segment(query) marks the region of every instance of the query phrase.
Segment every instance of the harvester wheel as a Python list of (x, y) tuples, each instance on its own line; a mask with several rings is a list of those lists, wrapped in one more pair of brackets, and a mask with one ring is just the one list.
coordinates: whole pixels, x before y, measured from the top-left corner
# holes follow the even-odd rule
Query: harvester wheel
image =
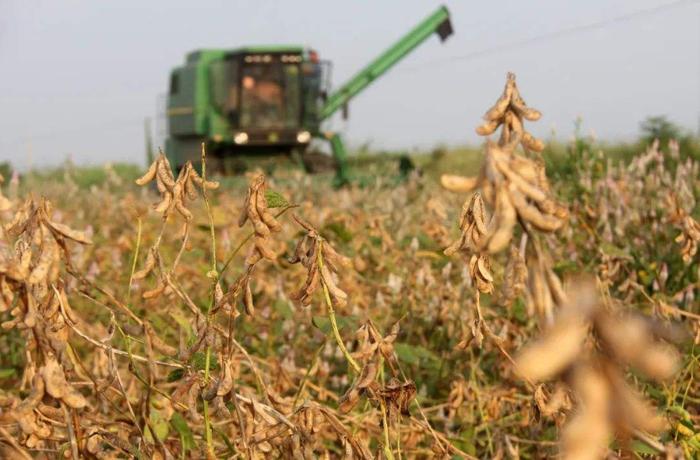
[(336, 171), (338, 166), (336, 159), (330, 155), (316, 151), (314, 152), (307, 152), (302, 155), (302, 162), (307, 173), (313, 174), (334, 171)]

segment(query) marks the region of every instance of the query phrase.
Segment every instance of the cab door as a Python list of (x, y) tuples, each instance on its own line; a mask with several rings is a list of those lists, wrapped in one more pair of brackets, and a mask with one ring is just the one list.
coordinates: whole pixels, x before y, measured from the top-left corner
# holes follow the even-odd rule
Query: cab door
[(196, 134), (195, 114), (195, 82), (196, 74), (194, 66), (186, 66), (175, 69), (171, 72), (167, 108), (168, 132), (174, 136), (187, 136)]

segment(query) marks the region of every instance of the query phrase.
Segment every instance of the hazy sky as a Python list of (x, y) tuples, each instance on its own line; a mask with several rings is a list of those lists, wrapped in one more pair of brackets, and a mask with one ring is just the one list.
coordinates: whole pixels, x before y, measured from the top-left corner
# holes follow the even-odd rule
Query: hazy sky
[[(169, 69), (183, 61), (186, 52), (201, 47), (235, 47), (246, 44), (298, 43), (314, 47), (323, 57), (333, 61), (333, 82), (337, 86), (440, 4), (436, 1), (274, 1), (268, 0), (190, 1), (0, 0), (0, 160), (10, 160), (19, 167), (60, 163), (70, 154), (76, 163), (100, 163), (106, 161), (144, 162), (143, 118), (156, 115), (158, 95), (165, 92)], [(664, 114), (688, 129), (697, 130), (700, 123), (700, 1), (646, 0), (531, 1), (448, 1), (456, 34), (443, 44), (434, 36), (350, 104), (350, 120), (333, 119), (332, 126), (343, 131), (351, 145), (369, 141), (377, 148), (408, 148), (478, 141), (473, 131), (483, 113), (501, 92), (507, 70), (515, 71), (524, 98), (545, 115), (531, 131), (546, 137), (554, 130), (561, 139), (570, 137), (575, 118), (583, 117), (585, 130), (605, 139), (626, 139), (637, 134), (639, 122), (647, 115)], [(668, 4), (676, 5), (579, 33), (547, 38), (516, 47), (502, 46), (565, 29), (581, 26)], [(492, 53), (472, 54), (494, 48)]]

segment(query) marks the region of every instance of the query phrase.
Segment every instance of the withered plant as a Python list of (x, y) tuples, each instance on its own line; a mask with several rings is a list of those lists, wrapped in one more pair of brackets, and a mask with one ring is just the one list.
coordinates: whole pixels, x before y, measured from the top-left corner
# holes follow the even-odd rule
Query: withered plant
[(244, 292), (244, 302), (248, 315), (254, 314), (254, 308), (253, 297), (250, 282), (253, 271), (257, 263), (263, 259), (274, 260), (276, 256), (269, 246), (269, 241), (272, 233), (281, 231), (281, 226), (268, 209), (265, 194), (266, 187), (264, 175), (260, 174), (252, 177), (240, 215), (238, 226), (242, 227), (249, 220), (254, 230), (254, 243), (250, 248), (245, 260), (244, 274), (241, 279)]
[(51, 203), (44, 199), (38, 202), (30, 198), (18, 207), (11, 222), (4, 226), (4, 233), (11, 239), (13, 250), (0, 253), (0, 312), (9, 312), (12, 319), (2, 322), (3, 331), (19, 330), (26, 342), (25, 365), (21, 386), (27, 392), (23, 398), (12, 396), (2, 402), (7, 417), (19, 425), (16, 454), (25, 458), (31, 458), (19, 444), (32, 449), (41, 449), (56, 436), (68, 439), (73, 456), (77, 458), (78, 448), (76, 435), (77, 421), (88, 408), (88, 401), (68, 378), (82, 375), (78, 358), (68, 342), (70, 331), (69, 325), (75, 318), (66, 295), (62, 267), (71, 264), (70, 243), (92, 244), (86, 234), (53, 220)]
[[(136, 170), (106, 165), (98, 181), (70, 163), (56, 174), (16, 173), (0, 189), (0, 458), (77, 459), (324, 458), (553, 458), (558, 452), (570, 458), (637, 456), (692, 458), (698, 455), (700, 322), (697, 241), (699, 163), (676, 143), (654, 144), (625, 160), (602, 152), (593, 140), (579, 138), (571, 146), (545, 145), (525, 131), (541, 114), (525, 104), (511, 75), (503, 93), (478, 131), (495, 139), (485, 142), (483, 163), (471, 164), (468, 156), (442, 149), (417, 160), (423, 171), (398, 184), (386, 175), (387, 161), (367, 164), (364, 184), (331, 191), (325, 180), (284, 168), (227, 178), (218, 189), (209, 176), (205, 150), (200, 161), (173, 171), (165, 156), (160, 155), (135, 187)], [(668, 321), (680, 322), (693, 332), (692, 343), (675, 353), (670, 345), (680, 337)], [(457, 171), (458, 163), (468, 177), (444, 176), (440, 187), (439, 171)], [(595, 284), (578, 277), (583, 270), (595, 273)]]
[[(507, 83), (502, 96), (483, 118), (487, 121), (476, 130), (481, 135), (490, 135), (500, 126), (502, 131), (497, 145), (488, 139), (485, 148), (485, 159), (478, 176), (474, 178), (444, 175), (441, 180), (444, 187), (454, 191), (465, 192), (481, 189), (465, 201), (460, 220), (461, 237), (444, 251), (447, 256), (461, 251), (467, 258), (477, 316), (469, 325), (469, 335), (459, 344), (462, 349), (474, 339), (480, 348), (485, 334), (514, 365), (516, 372), (530, 384), (541, 414), (554, 417), (561, 408), (569, 405), (566, 383), (573, 394), (577, 407), (563, 435), (562, 449), (566, 458), (599, 458), (607, 454), (607, 446), (613, 434), (624, 440), (634, 435), (648, 441), (647, 432), (657, 433), (661, 426), (653, 415), (625, 383), (624, 365), (632, 363), (653, 378), (669, 379), (676, 370), (676, 358), (667, 347), (656, 346), (648, 336), (653, 331), (639, 318), (613, 316), (598, 304), (595, 288), (589, 286), (567, 293), (554, 270), (553, 257), (548, 245), (542, 244), (542, 238), (564, 227), (569, 216), (568, 210), (555, 199), (545, 171), (544, 161), (536, 154), (545, 146), (524, 130), (523, 119), (534, 121), (540, 118), (540, 112), (527, 107), (519, 94), (513, 74), (508, 74)], [(484, 321), (479, 294), (494, 292), (494, 278), (490, 258), (506, 248), (513, 238), (518, 226), (520, 231), (520, 248), (512, 245), (504, 274), (503, 293), (497, 301), (509, 308), (521, 292), (526, 296), (530, 312), (540, 318), (545, 336), (541, 344), (525, 351), (516, 362), (503, 347), (502, 341)], [(588, 354), (583, 351), (588, 336), (589, 322), (593, 323), (595, 341), (589, 347), (603, 347), (602, 355)], [(563, 378), (547, 398), (543, 387), (535, 385), (554, 376)], [(677, 220), (687, 227), (686, 215), (679, 211)], [(493, 211), (492, 217), (482, 202), (481, 192)], [(685, 241), (684, 256), (692, 250), (692, 242)], [(660, 451), (667, 450), (652, 440)], [(684, 231), (679, 240), (685, 239), (688, 232)], [(522, 146), (522, 155), (515, 150)]]
[[(156, 213), (162, 215), (163, 223), (160, 232), (152, 246), (148, 251), (146, 260), (143, 268), (132, 275), (132, 279), (142, 279), (149, 275), (156, 267), (160, 270), (160, 279), (158, 285), (153, 289), (145, 292), (142, 296), (146, 299), (155, 297), (165, 292), (167, 287), (170, 291), (178, 289), (172, 285), (170, 274), (175, 270), (188, 243), (192, 214), (187, 207), (187, 200), (194, 200), (197, 196), (197, 186), (204, 191), (218, 188), (218, 183), (202, 179), (193, 167), (191, 162), (186, 163), (184, 167), (180, 170), (176, 180), (173, 174), (171, 166), (165, 155), (161, 153), (143, 176), (136, 180), (137, 184), (143, 186), (154, 180), (161, 197), (161, 201), (153, 206)], [(166, 224), (173, 211), (177, 211), (184, 220), (181, 232), (182, 244), (178, 253), (169, 270), (165, 270), (159, 250)]]
[[(474, 338), (480, 347), (484, 333), (499, 341), (483, 320), (479, 293), (492, 293), (494, 289), (490, 255), (498, 253), (507, 248), (513, 238), (516, 225), (520, 226), (523, 235), (518, 255), (508, 264), (507, 282), (504, 287), (503, 299), (510, 304), (514, 289), (522, 290), (525, 278), (525, 264), (529, 273), (527, 295), (531, 311), (535, 311), (546, 321), (552, 321), (553, 304), (563, 302), (564, 298), (560, 281), (552, 269), (550, 259), (534, 231), (549, 233), (560, 229), (565, 224), (568, 214), (565, 207), (557, 202), (552, 194), (542, 159), (528, 153), (542, 151), (545, 145), (524, 130), (523, 120), (537, 121), (541, 116), (540, 112), (526, 106), (517, 88), (514, 75), (509, 72), (504, 92), (493, 107), (484, 115), (485, 123), (477, 128), (477, 134), (490, 135), (501, 126), (501, 132), (498, 144), (488, 140), (485, 147), (485, 160), (476, 179), (444, 174), (441, 181), (444, 187), (452, 191), (470, 192), (477, 188), (482, 191), (474, 193), (464, 204), (460, 220), (461, 238), (445, 250), (446, 256), (461, 251), (469, 258), (469, 271), (475, 290), (475, 307), (477, 316), (470, 326), (470, 337), (462, 341), (461, 346), (465, 346)], [(482, 192), (492, 210), (492, 215), (483, 205)], [(527, 257), (528, 264), (520, 263)], [(516, 151), (522, 145), (523, 153)], [(511, 254), (518, 250), (512, 247)], [(502, 352), (509, 356), (499, 344)]]
[(338, 329), (334, 305), (341, 307), (346, 306), (348, 294), (339, 288), (335, 279), (339, 271), (350, 266), (349, 259), (337, 253), (327, 241), (321, 237), (315, 229), (307, 222), (293, 214), (294, 221), (306, 232), (297, 245), (292, 256), (289, 260), (290, 264), (301, 263), (307, 270), (306, 281), (300, 290), (291, 297), (298, 300), (304, 306), (308, 306), (316, 289), (321, 285), (324, 299), (327, 308), (328, 316), (338, 346), (352, 368), (356, 373), (360, 373), (360, 367), (348, 351)]

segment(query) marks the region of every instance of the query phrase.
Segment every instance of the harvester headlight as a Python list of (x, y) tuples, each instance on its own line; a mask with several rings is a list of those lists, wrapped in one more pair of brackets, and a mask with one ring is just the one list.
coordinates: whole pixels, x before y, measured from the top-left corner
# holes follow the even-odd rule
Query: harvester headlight
[(311, 133), (308, 131), (300, 131), (297, 135), (296, 140), (297, 138), (297, 142), (302, 143), (308, 143), (311, 139)]
[(248, 142), (249, 138), (248, 134), (245, 132), (239, 132), (234, 135), (233, 139), (235, 144), (245, 144)]

